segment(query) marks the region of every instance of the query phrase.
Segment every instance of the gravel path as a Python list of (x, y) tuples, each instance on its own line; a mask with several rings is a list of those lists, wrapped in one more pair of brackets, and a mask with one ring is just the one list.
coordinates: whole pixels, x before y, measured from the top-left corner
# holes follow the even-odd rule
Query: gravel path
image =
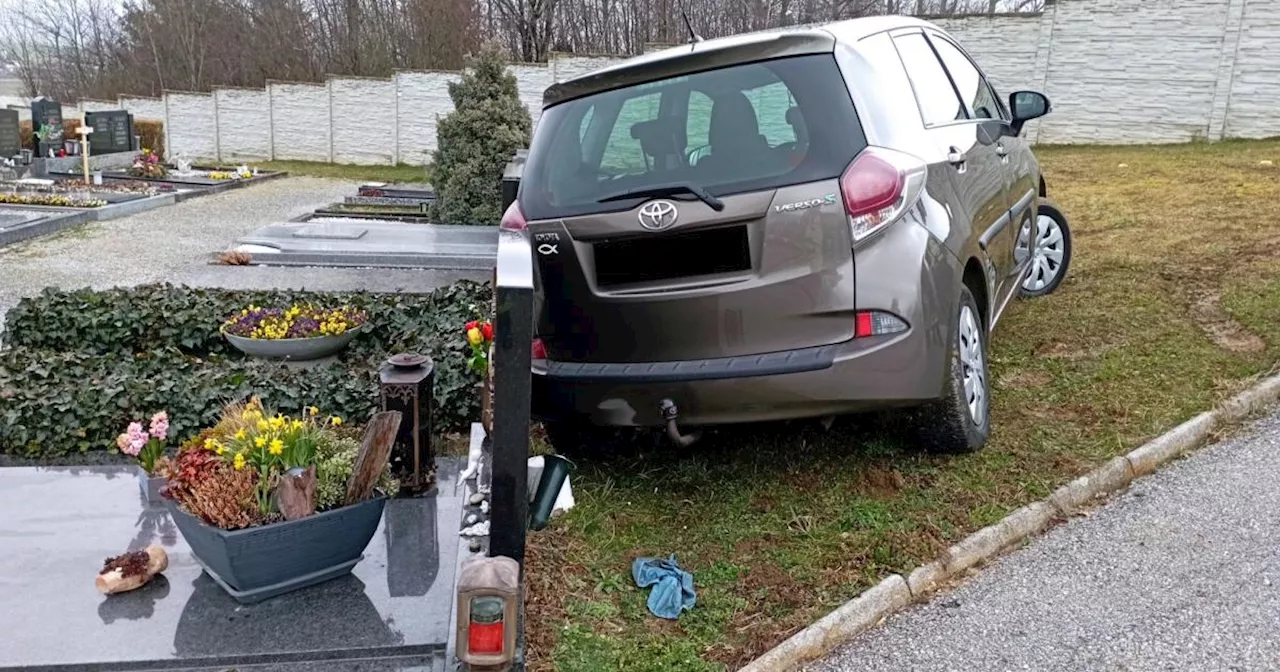
[(207, 265), (211, 254), (224, 250), (234, 239), (266, 224), (288, 220), (355, 192), (355, 182), (299, 177), (271, 180), (261, 184), (194, 199), (123, 218), (96, 223), (0, 249), (0, 316), (22, 297), (35, 294), (48, 285), (63, 288), (126, 286), (159, 281), (179, 281), (182, 275)]
[(1224, 444), (1215, 445), (1136, 483), (1127, 493), (1087, 517), (1075, 519), (988, 568), (960, 588), (901, 614), (809, 667), (809, 671), (1035, 670), (1042, 671), (1267, 670), (1280, 666), (1280, 552), (1280, 486), (1280, 413), (1275, 413)]

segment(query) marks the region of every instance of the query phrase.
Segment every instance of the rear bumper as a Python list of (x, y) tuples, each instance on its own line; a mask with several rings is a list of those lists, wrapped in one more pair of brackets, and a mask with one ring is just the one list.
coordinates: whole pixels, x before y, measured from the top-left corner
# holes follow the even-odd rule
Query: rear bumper
[(886, 310), (902, 317), (911, 328), (902, 334), (856, 339), (831, 345), (763, 355), (673, 362), (623, 363), (552, 363), (535, 360), (533, 368), (534, 414), (543, 419), (580, 418), (602, 426), (656, 426), (663, 423), (658, 406), (664, 398), (677, 402), (682, 424), (712, 425), (812, 417), (914, 405), (940, 396), (948, 370), (955, 308), (961, 279), (960, 261), (918, 222), (901, 222), (858, 251), (855, 265), (858, 308)]
[(603, 426), (657, 426), (663, 423), (658, 406), (663, 399), (673, 399), (680, 408), (682, 424), (711, 425), (811, 417), (918, 404), (939, 394), (946, 361), (929, 355), (925, 332), (915, 330), (894, 336), (859, 339), (840, 344), (760, 356), (668, 363), (583, 365), (536, 361), (533, 370), (534, 414), (543, 419), (578, 417)]

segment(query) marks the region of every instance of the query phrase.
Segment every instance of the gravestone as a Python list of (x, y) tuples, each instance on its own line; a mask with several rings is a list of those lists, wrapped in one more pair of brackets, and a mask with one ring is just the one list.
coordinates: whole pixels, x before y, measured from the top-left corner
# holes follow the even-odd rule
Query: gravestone
[(19, 114), (17, 110), (5, 109), (0, 109), (0, 159), (9, 159), (20, 153), (22, 147), (19, 125)]
[(63, 148), (64, 139), (63, 134), (63, 126), (62, 107), (60, 102), (43, 97), (33, 99), (31, 106), (32, 112), (33, 133), (39, 130), (46, 124), (52, 127), (52, 132), (49, 137), (39, 142), (37, 154), (41, 157), (47, 157), (50, 150), (56, 151)]
[(94, 129), (89, 138), (91, 155), (96, 155), (119, 152), (127, 152), (133, 150), (134, 126), (132, 115), (123, 110), (87, 112), (85, 116), (85, 123)]

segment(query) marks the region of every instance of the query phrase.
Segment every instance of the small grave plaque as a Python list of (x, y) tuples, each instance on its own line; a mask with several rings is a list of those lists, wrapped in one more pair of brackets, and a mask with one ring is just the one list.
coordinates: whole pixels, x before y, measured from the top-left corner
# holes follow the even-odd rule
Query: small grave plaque
[(126, 111), (122, 110), (88, 112), (85, 116), (85, 123), (94, 129), (89, 138), (91, 155), (97, 155), (108, 153), (131, 151), (133, 147), (134, 129), (133, 116)]
[(322, 224), (300, 227), (291, 234), (294, 238), (317, 239), (354, 240), (362, 238), (368, 231), (363, 228), (344, 228), (328, 226)]
[(19, 126), (19, 114), (17, 110), (5, 109), (0, 109), (0, 159), (10, 159), (21, 152), (21, 140)]
[(48, 156), (50, 149), (55, 152), (64, 146), (62, 107), (60, 102), (43, 97), (33, 99), (31, 106), (32, 112), (33, 132), (38, 132), (47, 125), (49, 129), (49, 135), (40, 141), (37, 154), (42, 157)]

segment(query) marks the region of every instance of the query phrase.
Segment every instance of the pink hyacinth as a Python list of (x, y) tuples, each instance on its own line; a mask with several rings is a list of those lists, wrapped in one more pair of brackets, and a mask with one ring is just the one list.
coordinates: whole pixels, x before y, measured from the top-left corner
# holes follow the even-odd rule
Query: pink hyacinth
[(158, 440), (162, 441), (166, 440), (169, 427), (169, 419), (166, 412), (162, 411), (153, 415), (150, 421), (150, 435)]
[(140, 423), (134, 422), (129, 425), (126, 433), (129, 440), (129, 448), (122, 451), (135, 457), (139, 454), (150, 438), (146, 431), (144, 431)]
[(131, 449), (131, 443), (129, 435), (126, 433), (121, 433), (116, 440), (116, 445), (121, 452), (128, 454)]

